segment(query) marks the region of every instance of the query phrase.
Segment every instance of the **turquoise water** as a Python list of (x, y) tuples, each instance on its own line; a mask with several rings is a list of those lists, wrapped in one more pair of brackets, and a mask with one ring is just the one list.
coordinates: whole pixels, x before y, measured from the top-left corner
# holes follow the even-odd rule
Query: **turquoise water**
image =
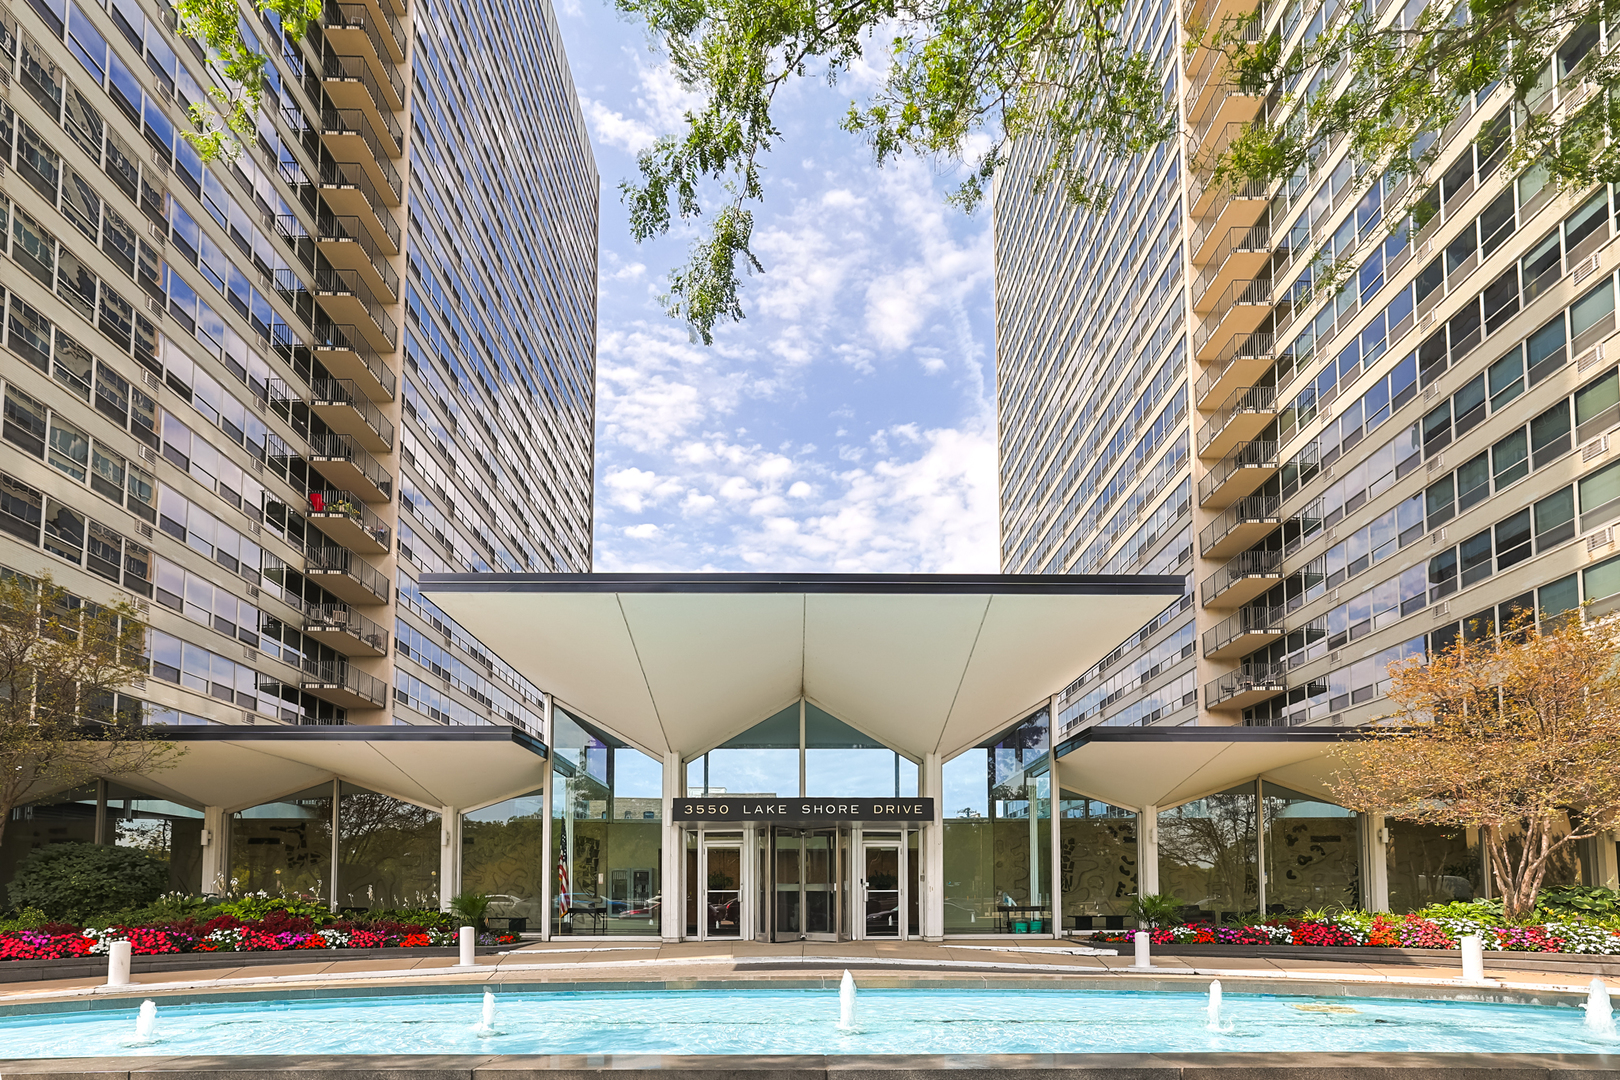
[(1361, 998), (1315, 998), (1226, 994), (1221, 1030), (1210, 1030), (1204, 994), (1095, 991), (869, 990), (860, 992), (855, 1030), (840, 1030), (837, 991), (750, 989), (702, 991), (497, 993), (494, 1030), (479, 1030), (483, 1003), (479, 994), (327, 997), (310, 1001), (160, 1002), (151, 1040), (135, 1039), (138, 1000), (128, 1009), (0, 1016), (0, 1058), (218, 1054), (959, 1054), (1160, 1052), (1371, 1051), (1596, 1053), (1620, 1049), (1620, 1044), (1586, 1032), (1580, 1008)]

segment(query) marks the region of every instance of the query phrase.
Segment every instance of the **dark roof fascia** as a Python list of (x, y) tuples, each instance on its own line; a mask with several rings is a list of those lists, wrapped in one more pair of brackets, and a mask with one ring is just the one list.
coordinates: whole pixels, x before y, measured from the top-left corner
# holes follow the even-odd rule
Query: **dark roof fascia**
[(514, 744), (542, 757), (548, 757), (547, 749), (541, 740), (517, 728), (498, 725), (486, 727), (461, 726), (447, 727), (336, 725), (319, 727), (266, 727), (235, 725), (189, 726), (153, 727), (154, 737), (179, 742), (304, 742), (308, 743), (367, 742), (448, 742)]
[(1367, 728), (1329, 729), (1228, 726), (1224, 727), (1202, 727), (1126, 728), (1094, 727), (1083, 730), (1058, 743), (1054, 749), (1054, 756), (1060, 758), (1090, 743), (1129, 743), (1152, 744), (1175, 743), (1331, 743), (1367, 735)]
[(930, 574), (776, 574), (768, 573), (702, 574), (595, 573), (591, 574), (422, 574), (418, 585), (427, 590), (448, 592), (623, 593), (763, 594), (804, 593), (876, 595), (910, 594), (935, 595), (1161, 595), (1170, 598), (1182, 596), (1186, 587), (1184, 577), (1161, 575), (1078, 575)]

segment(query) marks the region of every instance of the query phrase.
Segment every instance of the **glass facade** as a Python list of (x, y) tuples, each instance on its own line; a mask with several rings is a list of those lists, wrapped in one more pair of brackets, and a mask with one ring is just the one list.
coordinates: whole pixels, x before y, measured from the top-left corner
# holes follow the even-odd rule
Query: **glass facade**
[(1266, 830), (1264, 840), (1266, 910), (1271, 913), (1295, 913), (1307, 910), (1353, 909), (1361, 906), (1360, 854), (1361, 842), (1357, 812), (1265, 782), (1262, 786)]
[(440, 905), (439, 874), (441, 838), (440, 813), (343, 782), (339, 786), (336, 892), (340, 909), (361, 910), (438, 909)]
[(68, 842), (97, 843), (97, 792), (95, 783), (65, 793), (15, 807), (11, 810), (0, 851), (0, 883), (9, 882), (18, 865), (34, 851), (51, 844)]
[(1399, 912), (1412, 911), (1432, 903), (1467, 901), (1484, 896), (1482, 855), (1475, 836), (1468, 830), (1407, 822), (1387, 822), (1386, 858), (1390, 909)]
[(1051, 766), (1049, 717), (1043, 709), (988, 743), (957, 756), (943, 765), (944, 931), (948, 934), (1009, 932), (1021, 921), (1027, 929), (1050, 918), (1051, 872)]
[[(105, 786), (107, 839), (118, 846), (134, 848), (168, 864), (170, 872), (169, 891), (193, 895), (203, 892), (202, 871), (202, 849), (203, 812), (201, 808), (154, 797), (109, 781)], [(211, 883), (211, 891), (224, 891)]]
[(1228, 916), (1250, 914), (1258, 909), (1256, 790), (1252, 783), (1159, 812), (1158, 837), (1160, 891), (1182, 901), (1182, 917), (1188, 921), (1222, 922)]
[(330, 902), (332, 895), (334, 785), (327, 783), (237, 812), (230, 817), (230, 892), (264, 892), (274, 896), (298, 897), (317, 902)]
[(898, 797), (918, 794), (918, 764), (806, 700), (793, 704), (686, 763), (688, 795), (760, 795), (770, 797)]
[(1065, 929), (1123, 929), (1138, 892), (1139, 825), (1137, 812), (1063, 791), (1059, 807), (1060, 849), (1059, 878)]
[(545, 799), (543, 791), (536, 791), (462, 815), (462, 891), (490, 895), (489, 917), (523, 920), (524, 927), (541, 927), (546, 917), (542, 901), (546, 877), (552, 870), (544, 840)]
[(551, 932), (594, 935), (657, 934), (663, 898), (662, 861), (662, 772), (660, 763), (560, 709), (554, 709), (552, 832), (554, 878), (552, 884)]

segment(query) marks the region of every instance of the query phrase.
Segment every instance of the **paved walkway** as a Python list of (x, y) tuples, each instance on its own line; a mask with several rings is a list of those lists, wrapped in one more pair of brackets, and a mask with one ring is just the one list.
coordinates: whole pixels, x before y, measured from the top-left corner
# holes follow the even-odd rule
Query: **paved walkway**
[[(1584, 996), (1591, 977), (1488, 961), (1486, 985), (1463, 984), (1457, 962), (1448, 956), (1428, 965), (1237, 957), (1154, 957), (1152, 971), (1133, 970), (1131, 955), (1106, 955), (1084, 945), (1050, 941), (1041, 944), (881, 942), (771, 944), (706, 942), (672, 944), (567, 940), (523, 946), (463, 968), (450, 958), (343, 960), (340, 953), (317, 960), (304, 953), (281, 964), (138, 973), (130, 987), (109, 989), (102, 978), (0, 984), (0, 1005), (92, 997), (208, 992), (217, 993), (348, 987), (528, 984), (609, 988), (687, 986), (748, 981), (835, 985), (847, 967), (864, 987), (934, 984), (1002, 986), (1061, 985), (1137, 989), (1202, 987), (1216, 977), (1231, 991), (1351, 995), (1378, 987), (1377, 993), (1428, 996)], [(1607, 985), (1620, 993), (1620, 978), (1610, 978)]]

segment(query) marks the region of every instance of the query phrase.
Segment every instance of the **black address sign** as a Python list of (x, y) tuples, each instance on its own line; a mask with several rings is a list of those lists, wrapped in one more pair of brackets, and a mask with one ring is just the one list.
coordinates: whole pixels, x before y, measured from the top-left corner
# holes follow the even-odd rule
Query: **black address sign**
[(673, 801), (673, 820), (677, 822), (780, 822), (786, 824), (844, 822), (932, 822), (934, 818), (934, 800), (930, 797), (876, 798), (802, 798), (784, 799), (755, 796), (731, 797), (678, 798)]

